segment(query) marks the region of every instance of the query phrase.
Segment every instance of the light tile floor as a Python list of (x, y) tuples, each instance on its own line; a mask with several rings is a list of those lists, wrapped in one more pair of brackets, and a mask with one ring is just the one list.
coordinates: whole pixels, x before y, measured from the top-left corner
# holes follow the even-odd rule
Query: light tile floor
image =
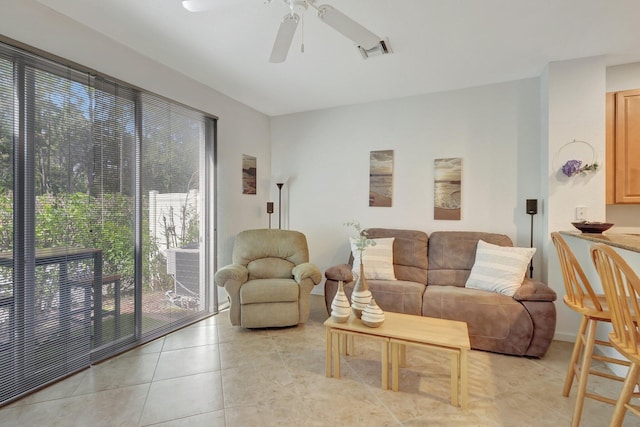
[[(470, 355), (470, 384), (469, 409), (464, 411), (449, 404), (449, 361), (440, 354), (417, 348), (407, 349), (407, 368), (401, 370), (399, 393), (380, 389), (379, 343), (356, 338), (356, 354), (342, 358), (342, 379), (325, 378), (325, 332), (322, 323), (327, 317), (322, 297), (312, 295), (312, 311), (307, 324), (292, 328), (250, 331), (230, 326), (226, 312), (217, 315), (88, 369), (18, 401), (0, 410), (0, 426), (13, 426), (279, 426), (569, 426), (575, 397), (575, 389), (567, 399), (560, 394), (571, 349), (571, 343), (554, 342), (544, 359), (524, 358), (472, 351)], [(607, 426), (613, 406), (586, 399), (582, 426)], [(596, 378), (589, 385), (616, 398), (621, 384)], [(640, 420), (627, 413), (624, 426), (638, 426)]]

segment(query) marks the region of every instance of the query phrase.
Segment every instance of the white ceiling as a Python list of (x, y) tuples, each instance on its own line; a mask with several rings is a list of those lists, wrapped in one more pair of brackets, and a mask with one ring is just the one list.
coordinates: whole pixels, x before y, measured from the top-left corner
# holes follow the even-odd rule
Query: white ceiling
[(640, 0), (325, 0), (330, 4), (381, 37), (388, 37), (393, 54), (363, 59), (352, 42), (319, 20), (311, 8), (304, 15), (304, 53), (300, 52), (301, 32), (299, 27), (286, 63), (274, 64), (267, 62), (281, 19), (289, 9), (281, 0), (265, 4), (263, 0), (210, 0), (213, 7), (208, 12), (191, 13), (182, 8), (180, 0), (37, 0), (43, 4), (139, 52), (270, 116), (447, 90), (539, 76), (548, 62), (605, 54), (609, 65), (640, 61)]

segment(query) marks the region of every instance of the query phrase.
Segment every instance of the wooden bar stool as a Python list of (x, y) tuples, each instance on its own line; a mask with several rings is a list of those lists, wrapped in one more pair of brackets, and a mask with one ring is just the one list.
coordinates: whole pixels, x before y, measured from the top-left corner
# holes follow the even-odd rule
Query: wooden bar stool
[(640, 278), (617, 252), (605, 244), (596, 244), (591, 247), (591, 256), (603, 286), (611, 314), (613, 330), (609, 335), (609, 340), (615, 349), (630, 361), (630, 366), (621, 392), (616, 404), (609, 426), (621, 426), (627, 410), (640, 417), (640, 407), (630, 404), (631, 397), (640, 397), (640, 393), (634, 391), (639, 379), (640, 371)]
[(615, 405), (617, 400), (591, 392), (587, 392), (588, 375), (598, 376), (623, 382), (624, 378), (591, 368), (592, 360), (629, 366), (629, 361), (617, 359), (594, 353), (595, 346), (612, 347), (610, 342), (596, 339), (598, 322), (604, 322), (611, 323), (611, 316), (604, 294), (596, 294), (572, 251), (558, 232), (552, 232), (551, 238), (557, 250), (564, 282), (566, 294), (563, 298), (565, 305), (582, 316), (564, 384), (563, 396), (568, 397), (575, 377), (578, 387), (572, 420), (572, 427), (579, 426), (585, 397)]

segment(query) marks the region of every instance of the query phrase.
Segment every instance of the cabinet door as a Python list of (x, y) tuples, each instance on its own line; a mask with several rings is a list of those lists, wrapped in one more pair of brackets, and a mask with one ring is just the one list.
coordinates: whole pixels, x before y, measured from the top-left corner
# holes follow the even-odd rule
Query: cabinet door
[(606, 150), (605, 161), (606, 183), (606, 204), (609, 205), (615, 204), (616, 199), (615, 188), (615, 130), (615, 92), (608, 92), (606, 95)]
[(640, 203), (640, 90), (631, 90), (616, 93), (616, 108), (615, 153), (615, 203)]

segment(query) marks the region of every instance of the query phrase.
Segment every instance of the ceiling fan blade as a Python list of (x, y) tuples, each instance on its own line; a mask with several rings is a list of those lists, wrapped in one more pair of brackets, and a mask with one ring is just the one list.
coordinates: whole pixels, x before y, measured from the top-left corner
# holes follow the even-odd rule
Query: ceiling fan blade
[(324, 22), (357, 44), (365, 49), (371, 49), (380, 42), (381, 38), (330, 5), (321, 5), (316, 8), (318, 11), (318, 17)]
[(269, 61), (273, 63), (280, 63), (285, 61), (292, 42), (300, 17), (295, 13), (287, 14), (283, 19), (281, 23), (274, 43)]
[(215, 0), (182, 0), (182, 6), (190, 12), (200, 12), (210, 10), (215, 7)]

